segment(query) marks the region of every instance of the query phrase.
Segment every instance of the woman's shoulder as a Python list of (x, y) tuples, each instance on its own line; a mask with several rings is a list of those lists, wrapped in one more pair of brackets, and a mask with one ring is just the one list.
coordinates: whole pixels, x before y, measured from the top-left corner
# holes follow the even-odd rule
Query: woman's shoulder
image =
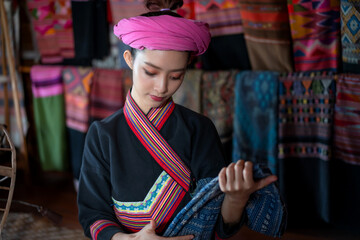
[(93, 130), (91, 129), (97, 129), (106, 132), (111, 132), (118, 128), (119, 125), (121, 125), (126, 121), (124, 115), (123, 108), (122, 108), (115, 112), (111, 115), (101, 120), (97, 120), (91, 123), (89, 131)]

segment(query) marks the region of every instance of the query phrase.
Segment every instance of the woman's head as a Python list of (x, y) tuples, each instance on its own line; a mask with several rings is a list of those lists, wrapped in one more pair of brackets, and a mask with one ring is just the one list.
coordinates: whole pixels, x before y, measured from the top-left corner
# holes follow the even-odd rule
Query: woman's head
[(131, 94), (134, 99), (143, 112), (147, 113), (151, 108), (160, 106), (170, 98), (182, 84), (188, 62), (188, 52), (178, 51), (152, 50), (145, 49), (140, 51), (136, 54), (136, 58), (133, 58), (131, 52), (128, 50), (124, 52), (124, 56), (125, 60), (133, 72), (133, 84)]

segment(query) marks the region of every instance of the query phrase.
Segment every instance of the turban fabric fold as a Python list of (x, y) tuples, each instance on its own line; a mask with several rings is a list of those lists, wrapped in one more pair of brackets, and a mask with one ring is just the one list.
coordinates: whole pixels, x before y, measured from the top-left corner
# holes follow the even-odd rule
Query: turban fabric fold
[(183, 18), (165, 15), (151, 17), (139, 16), (120, 20), (114, 27), (114, 34), (126, 44), (133, 48), (139, 49), (164, 50), (186, 51), (190, 51), (195, 55), (200, 55), (204, 53), (208, 47), (211, 37), (209, 30), (208, 24), (198, 21), (191, 20)]

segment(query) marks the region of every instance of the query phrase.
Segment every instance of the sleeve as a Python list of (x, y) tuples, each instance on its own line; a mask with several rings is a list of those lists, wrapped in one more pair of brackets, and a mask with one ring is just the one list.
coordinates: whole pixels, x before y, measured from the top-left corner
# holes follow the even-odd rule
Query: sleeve
[(112, 205), (110, 176), (109, 169), (109, 162), (104, 156), (104, 152), (106, 148), (107, 141), (102, 141), (100, 134), (99, 124), (98, 122), (94, 122), (89, 129), (86, 137), (83, 157), (83, 161), (80, 175), (78, 196), (79, 220), (84, 230), (86, 236), (90, 237), (95, 240), (102, 239), (110, 240), (115, 233), (124, 232), (116, 218)]
[[(206, 118), (201, 123), (199, 127), (200, 131), (197, 132), (194, 136), (192, 147), (192, 155), (191, 168), (193, 176), (192, 182), (196, 182), (201, 179), (210, 177), (212, 178), (217, 176), (222, 168), (228, 165), (230, 161), (225, 159), (225, 157), (221, 141), (216, 129), (214, 125), (210, 119)], [(215, 239), (227, 239), (237, 233), (245, 222), (245, 217), (246, 215), (244, 211), (240, 222), (234, 226), (230, 227), (226, 225), (223, 221), (221, 214), (220, 213), (215, 227)]]

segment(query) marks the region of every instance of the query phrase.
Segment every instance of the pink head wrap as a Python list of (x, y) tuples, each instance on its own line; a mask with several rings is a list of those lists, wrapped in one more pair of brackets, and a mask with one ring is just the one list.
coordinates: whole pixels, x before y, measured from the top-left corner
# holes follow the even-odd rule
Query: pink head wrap
[(137, 49), (165, 50), (188, 51), (192, 51), (194, 55), (201, 55), (207, 50), (211, 37), (209, 30), (208, 24), (202, 22), (190, 20), (183, 18), (166, 15), (162, 15), (158, 16), (153, 16), (149, 17), (143, 16), (139, 16), (120, 20), (118, 24), (114, 26), (114, 34), (126, 44)]

